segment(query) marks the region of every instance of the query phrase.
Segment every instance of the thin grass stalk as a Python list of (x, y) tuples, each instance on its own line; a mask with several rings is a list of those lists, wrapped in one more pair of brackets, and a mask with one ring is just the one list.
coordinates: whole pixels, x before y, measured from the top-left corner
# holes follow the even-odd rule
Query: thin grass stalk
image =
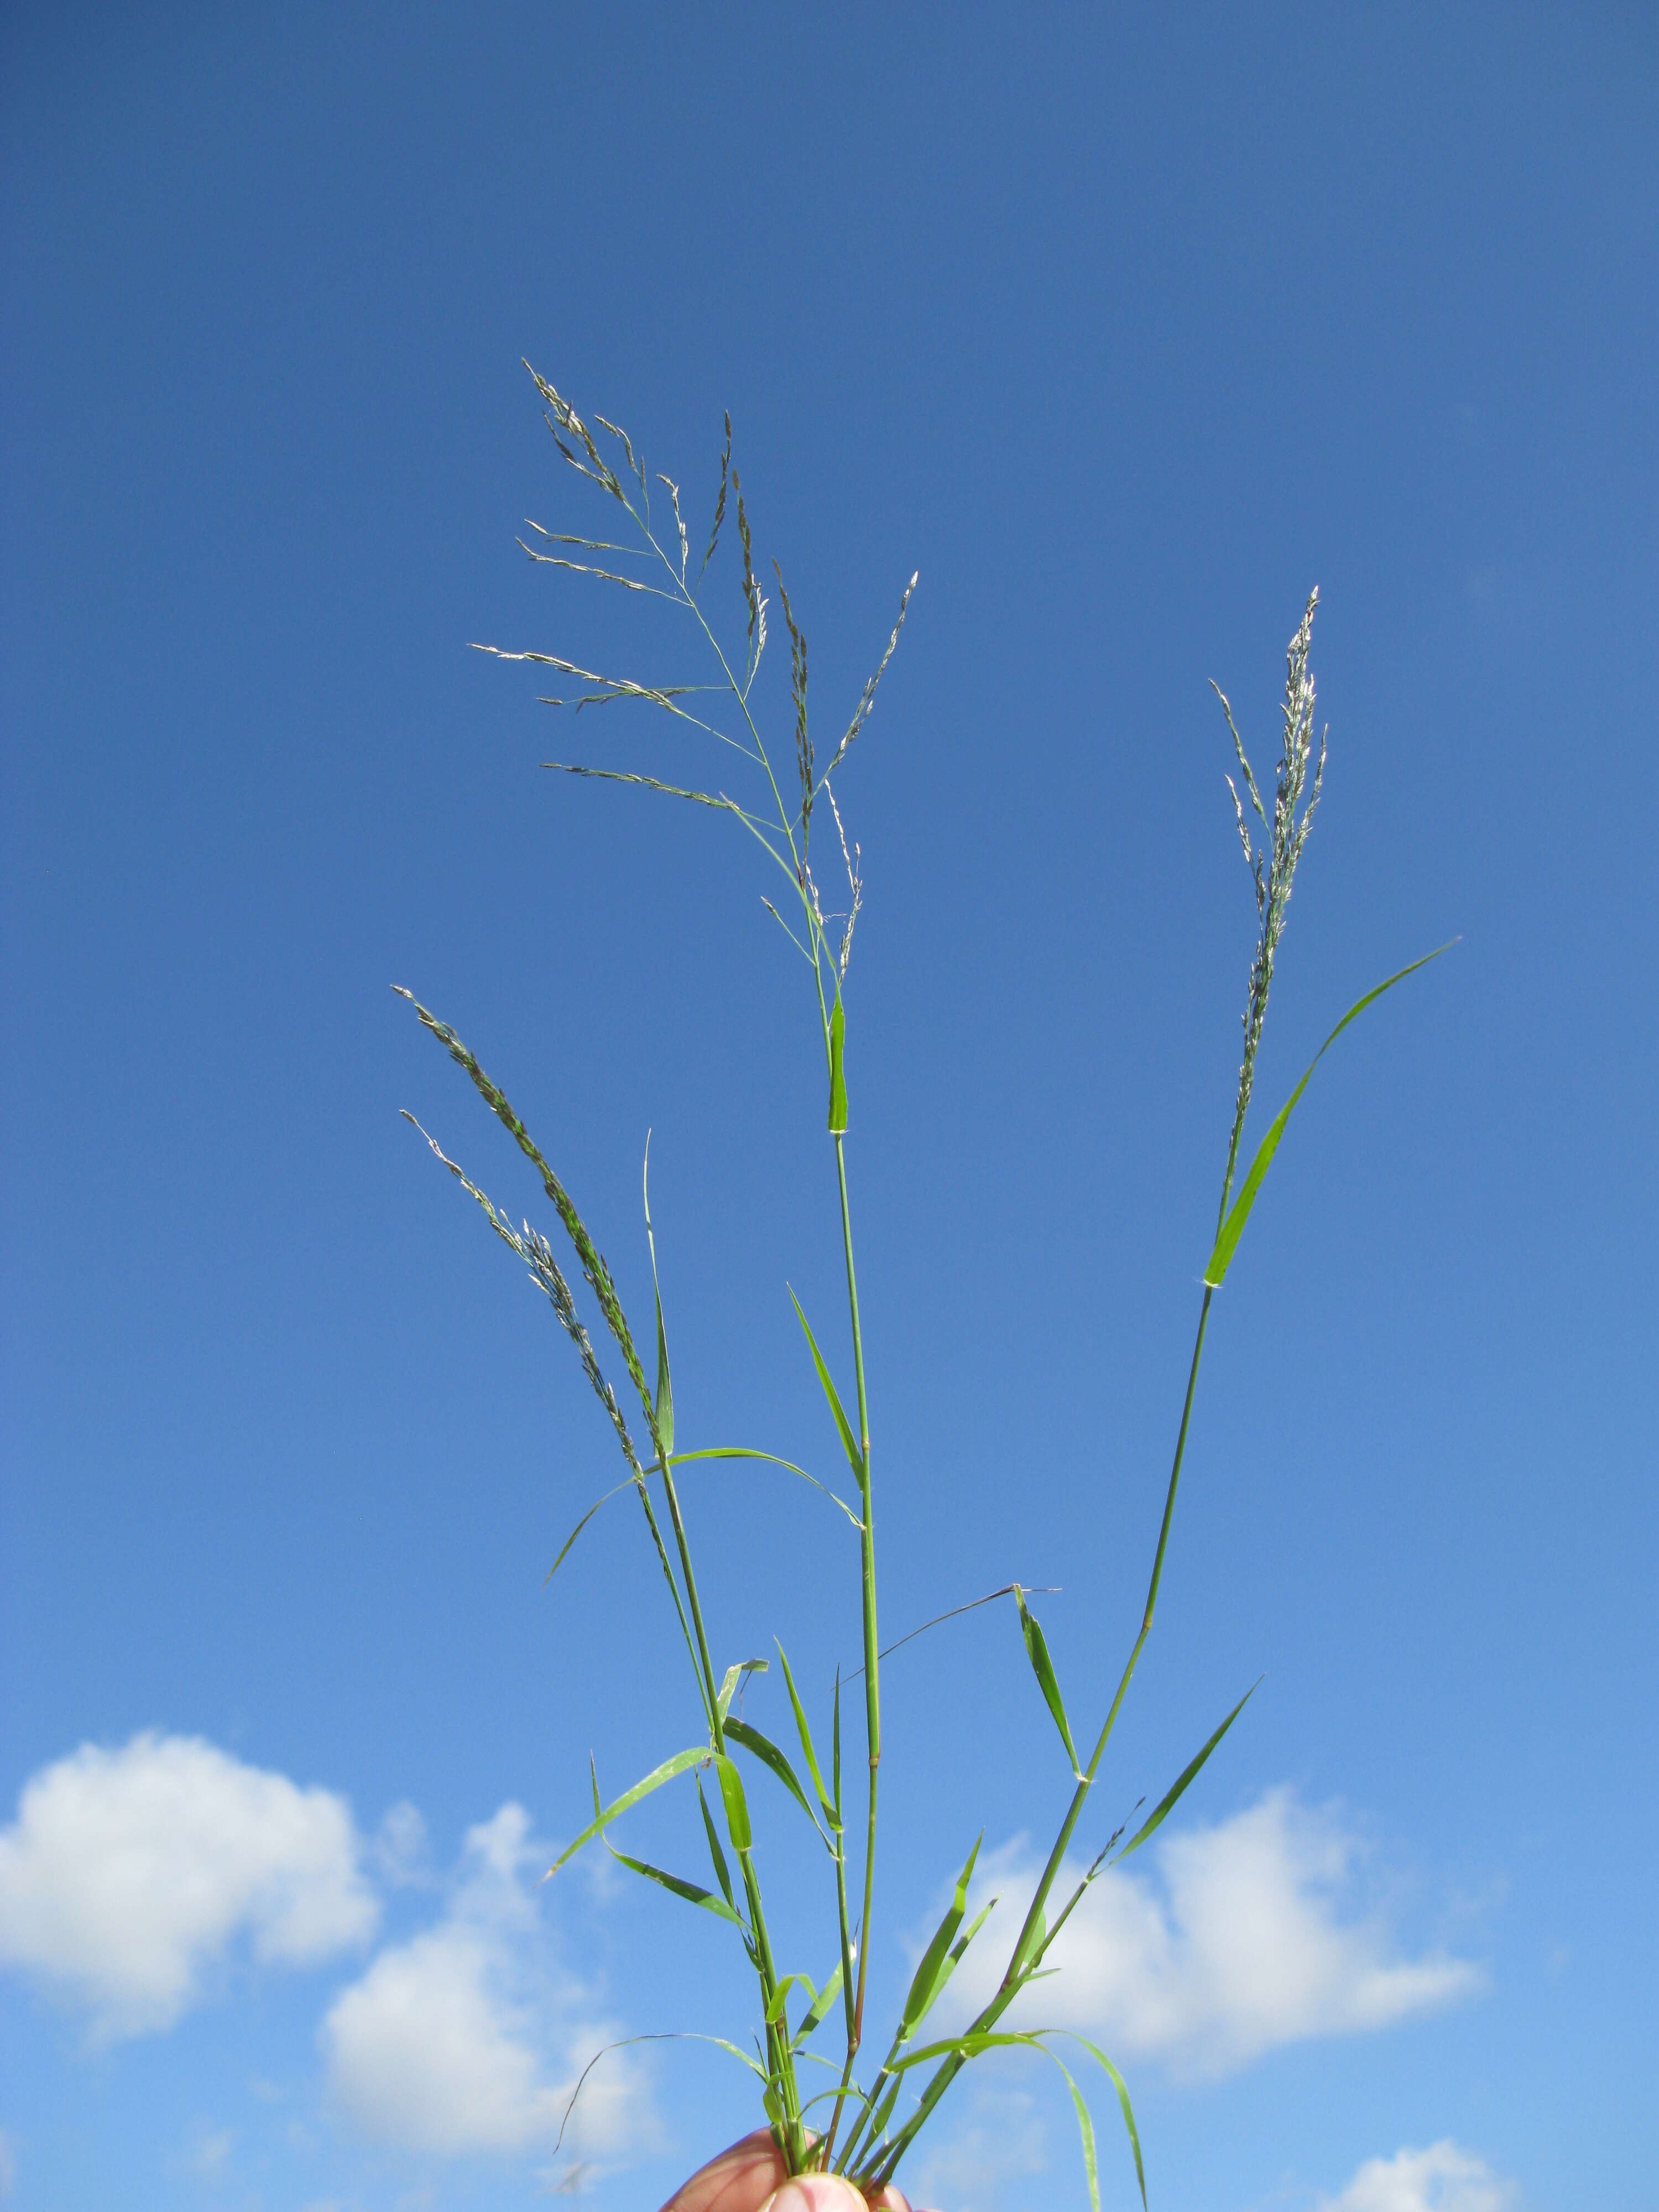
[[(688, 1594), (706, 1692), (713, 1744), (716, 1753), (725, 1754), (725, 1734), (689, 1542), (666, 1452), (653, 1420), (653, 1437), (658, 1451), (656, 1471), (661, 1474)], [(762, 1987), (763, 2018), (770, 2011), (776, 1988), (777, 1976), (751, 1848), (737, 1848), (756, 1946), (757, 1971)], [(799, 2154), (800, 2107), (793, 2057), (784, 2030), (769, 2022), (767, 2034), (793, 2154)]]
[(866, 1387), (842, 1132), (834, 1133), (854, 1367), (860, 1450), (861, 1588), (868, 1779), (866, 1841), (856, 1994), (853, 2001), (843, 2077), (825, 2138), (823, 2157), (825, 2165), (830, 2160), (861, 2039), (873, 1898), (878, 1810), (878, 1772), (881, 1753), (877, 1603), (870, 1439)]

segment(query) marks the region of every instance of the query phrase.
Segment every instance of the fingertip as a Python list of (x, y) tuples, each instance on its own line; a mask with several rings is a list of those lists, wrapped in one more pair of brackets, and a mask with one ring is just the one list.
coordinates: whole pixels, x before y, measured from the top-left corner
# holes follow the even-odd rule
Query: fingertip
[(794, 2177), (783, 2184), (763, 2205), (760, 2212), (866, 2212), (866, 2199), (842, 2177), (824, 2173), (811, 2173)]

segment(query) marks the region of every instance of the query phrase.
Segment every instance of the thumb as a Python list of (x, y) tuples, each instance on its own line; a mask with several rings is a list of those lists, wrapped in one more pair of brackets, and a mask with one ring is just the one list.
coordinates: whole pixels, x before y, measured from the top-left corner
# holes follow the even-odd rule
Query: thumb
[(869, 2212), (865, 2198), (843, 2177), (819, 2172), (792, 2177), (766, 2199), (759, 2212)]

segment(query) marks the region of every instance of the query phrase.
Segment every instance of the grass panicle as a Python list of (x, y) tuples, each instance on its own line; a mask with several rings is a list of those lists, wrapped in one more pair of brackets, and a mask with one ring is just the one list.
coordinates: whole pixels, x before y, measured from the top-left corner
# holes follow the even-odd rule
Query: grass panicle
[[(1285, 914), (1322, 789), (1328, 751), (1309, 663), (1316, 590), (1290, 644), (1271, 818), (1226, 696), (1218, 690), (1243, 787), (1227, 778), (1257, 908), (1257, 934), (1243, 1018), (1244, 1040), (1218, 1212), (1141, 1621), (1088, 1759), (1026, 1585), (1015, 1583), (943, 1613), (887, 1647), (879, 1642), (871, 1425), (847, 1163), (846, 987), (854, 927), (863, 902), (861, 855), (831, 783), (866, 723), (906, 621), (918, 576), (905, 586), (890, 635), (826, 768), (818, 769), (809, 726), (806, 636), (774, 561), (788, 639), (794, 792), (786, 799), (758, 679), (768, 624), (728, 412), (708, 544), (694, 578), (678, 483), (658, 471), (672, 504), (673, 531), (655, 532), (646, 463), (628, 431), (596, 413), (592, 422), (623, 457), (620, 470), (556, 386), (529, 369), (562, 461), (625, 513), (635, 533), (553, 532), (532, 522), (532, 560), (664, 602), (711, 665), (706, 681), (655, 683), (602, 676), (556, 653), (479, 647), (496, 658), (549, 666), (584, 689), (558, 707), (641, 701), (670, 717), (653, 728), (710, 738), (740, 754), (753, 789), (737, 797), (635, 768), (550, 761), (564, 774), (647, 788), (730, 815), (787, 880), (789, 915), (763, 900), (807, 964), (827, 1080), (853, 1389), (845, 1394), (798, 1300), (795, 1308), (830, 1422), (857, 1488), (857, 1508), (836, 1498), (859, 1541), (862, 1663), (850, 1674), (864, 1707), (865, 1796), (856, 1808), (843, 1797), (841, 1672), (833, 1681), (827, 1740), (780, 1644), (779, 1659), (801, 1765), (742, 1710), (742, 1687), (766, 1669), (764, 1659), (738, 1661), (717, 1679), (675, 1469), (714, 1459), (766, 1462), (826, 1489), (809, 1471), (757, 1446), (675, 1448), (677, 1422), (647, 1180), (641, 1186), (657, 1335), (654, 1383), (647, 1376), (611, 1272), (561, 1180), (501, 1091), (452, 1028), (403, 992), (537, 1172), (638, 1398), (650, 1451), (638, 1450), (546, 1236), (512, 1224), (423, 1129), (419, 1132), (549, 1299), (614, 1428), (641, 1502), (694, 1672), (702, 1735), (606, 1805), (592, 1772), (592, 1816), (557, 1863), (595, 1839), (638, 1877), (735, 1932), (757, 1984), (754, 2057), (721, 2037), (705, 2038), (747, 2064), (790, 2172), (833, 2168), (870, 2194), (893, 2176), (964, 2066), (998, 2050), (1034, 2049), (1060, 2068), (1077, 2115), (1091, 2203), (1099, 2207), (1098, 2149), (1085, 2090), (1053, 2048), (1055, 2031), (1002, 2025), (1015, 2000), (1054, 1968), (1043, 1963), (1093, 1882), (1154, 1836), (1218, 1749), (1253, 1692), (1247, 1690), (1133, 1832), (1119, 1820), (1050, 1917), (1049, 1907), (1155, 1620), (1212, 1306), (1288, 1121), (1322, 1054), (1358, 1014), (1436, 955), (1411, 963), (1356, 1002), (1337, 1024), (1261, 1143), (1236, 1198), (1233, 1188)], [(918, 2043), (963, 1956), (990, 1923), (995, 1899), (966, 1922), (978, 1841), (952, 1882), (948, 1905), (915, 1969), (879, 2067), (860, 2066), (875, 1928), (882, 1660), (927, 1630), (1012, 1594), (1027, 1658), (1071, 1770), (1071, 1785), (1046, 1862), (991, 1997), (962, 2030)], [(836, 1959), (825, 1981), (779, 1965), (759, 1884), (755, 1819), (735, 1753), (806, 1819), (828, 1856), (834, 1893)], [(636, 1803), (690, 1774), (714, 1887), (622, 1853), (609, 1832)], [(736, 502), (742, 641), (729, 650), (698, 597), (720, 545), (729, 494)], [(830, 806), (849, 891), (845, 912), (827, 912), (807, 853), (818, 798)], [(805, 2042), (837, 2014), (845, 2043), (829, 2088), (804, 2100), (798, 2075)], [(1084, 2038), (1071, 2039), (1105, 2074), (1121, 2112), (1143, 2204), (1147, 2191), (1142, 2146), (1127, 2083), (1108, 2054)], [(584, 1514), (555, 1562), (555, 1571), (605, 1498)]]
[(1221, 704), (1254, 812), (1267, 834), (1265, 846), (1255, 845), (1237, 786), (1227, 777), (1245, 860), (1251, 872), (1258, 914), (1259, 933), (1242, 1022), (1244, 1037), (1221, 1210), (1224, 1216), (1242, 1131), (1252, 1094), (1255, 1071), (1277, 954), (1296, 873), (1322, 789), (1328, 732), (1322, 730), (1311, 792), (1306, 789), (1317, 696), (1309, 660), (1313, 621), (1320, 596), (1316, 586), (1310, 593), (1301, 621), (1287, 647), (1285, 693), (1281, 712), (1284, 725), (1271, 825), (1226, 695), (1212, 684)]

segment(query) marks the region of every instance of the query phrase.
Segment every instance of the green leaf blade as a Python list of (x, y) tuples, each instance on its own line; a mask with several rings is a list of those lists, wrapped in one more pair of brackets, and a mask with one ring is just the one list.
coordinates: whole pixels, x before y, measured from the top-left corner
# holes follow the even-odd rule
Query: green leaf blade
[(741, 1855), (752, 1847), (752, 1830), (741, 1778), (736, 1765), (727, 1754), (720, 1753), (714, 1758), (726, 1818), (728, 1832), (733, 1848)]
[(842, 1989), (843, 1969), (838, 1960), (830, 1978), (820, 1990), (792, 2039), (791, 2049), (799, 2049), (816, 2031), (828, 2014)]
[(795, 1686), (786, 1653), (780, 1641), (777, 1647), (805, 1759), (818, 1799), (830, 1828), (838, 1833), (842, 1826), (837, 1807), (824, 1783), (817, 1759), (807, 1718)]
[(1143, 2154), (1129, 2093), (1121, 2074), (1104, 2051), (1085, 2037), (1079, 2035), (1075, 2039), (1106, 2072), (1115, 2090), (1133, 2154), (1140, 2197), (1145, 2212), (1147, 2203)]
[(822, 1835), (821, 1829), (800, 1783), (786, 1755), (773, 1741), (751, 1724), (741, 1720), (726, 1720), (724, 1735), (738, 1743), (769, 1768), (783, 1784)]
[(832, 1413), (853, 1472), (862, 1486), (865, 1467), (860, 1446), (845, 1412), (830, 1371), (820, 1352), (800, 1304), (791, 1287), (790, 1295), (807, 1341), (818, 1376)]
[(968, 1889), (983, 1834), (975, 1841), (957, 1881), (951, 1901), (920, 1960), (903, 2007), (899, 2032), (900, 2040), (907, 2039), (928, 2013), (943, 1985), (947, 1955), (965, 1914)]
[(631, 1476), (605, 1493), (586, 1511), (573, 1529), (544, 1578), (544, 1588), (550, 1583), (583, 1531), (604, 1504), (623, 1490), (638, 1487), (635, 1479)]
[(548, 1870), (550, 1876), (558, 1871), (581, 1848), (620, 1814), (678, 1775), (708, 1760), (712, 1755), (709, 1747), (704, 1744), (681, 1752), (662, 1764), (605, 1808), (568, 1844)]
[(1182, 1771), (1152, 1812), (1117, 1856), (1121, 1861), (1139, 1847), (1163, 1822), (1220, 1742), (1259, 1685), (1253, 1685)]
[(612, 1856), (625, 1867), (680, 1898), (710, 1912), (747, 1933), (745, 1924), (731, 1901), (683, 1878), (629, 1856), (610, 1845), (606, 1843)]
[(702, 1790), (701, 1777), (696, 1782), (698, 1801), (717, 1881), (726, 1903), (735, 1908), (735, 1899), (728, 1864)]
[(831, 1133), (838, 1135), (845, 1133), (848, 1127), (848, 1103), (844, 1077), (844, 1042), (845, 1025), (843, 1005), (838, 991), (830, 1017), (830, 1099), (827, 1127)]
[(1024, 1589), (1016, 1583), (1014, 1589), (1024, 1645), (1042, 1694), (1060, 1735), (1076, 1780), (1082, 1782), (1084, 1776), (1042, 1627), (1026, 1605)]
[(1201, 1279), (1211, 1289), (1221, 1287), (1267, 1170), (1290, 1119), (1321, 1060), (1343, 1030), (1379, 997), (1448, 951), (1450, 940), (1386, 979), (1352, 1006), (1330, 1033), (1263, 1138), (1237, 1196), (1222, 1224)]

